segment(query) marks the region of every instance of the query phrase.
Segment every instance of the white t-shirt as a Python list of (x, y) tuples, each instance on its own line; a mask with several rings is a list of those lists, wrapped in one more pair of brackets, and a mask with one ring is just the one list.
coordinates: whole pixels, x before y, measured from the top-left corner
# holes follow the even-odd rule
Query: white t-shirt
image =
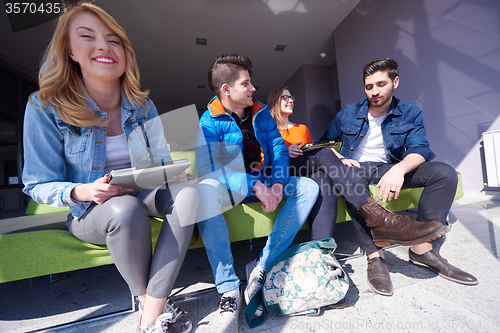
[(127, 140), (125, 133), (115, 136), (106, 136), (105, 159), (105, 167), (104, 174), (108, 174), (111, 170), (116, 169), (127, 168), (131, 166), (129, 151)]
[(382, 134), (381, 130), (381, 126), (382, 122), (387, 118), (387, 114), (383, 116), (376, 118), (372, 116), (368, 113), (369, 128), (366, 134), (359, 145), (354, 152), (351, 158), (360, 162), (364, 162), (369, 161), (389, 163), (391, 162), (390, 156), (385, 144)]

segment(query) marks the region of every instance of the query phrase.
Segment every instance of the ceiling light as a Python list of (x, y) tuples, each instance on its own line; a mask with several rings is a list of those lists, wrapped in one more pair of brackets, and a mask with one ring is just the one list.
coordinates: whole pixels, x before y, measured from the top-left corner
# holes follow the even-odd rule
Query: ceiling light
[(205, 38), (196, 38), (196, 45), (202, 45), (206, 46), (207, 44), (207, 39)]
[(277, 45), (275, 49), (275, 51), (283, 51), (286, 47), (286, 45)]
[(319, 55), (323, 58), (327, 57), (326, 56), (326, 53), (322, 53)]

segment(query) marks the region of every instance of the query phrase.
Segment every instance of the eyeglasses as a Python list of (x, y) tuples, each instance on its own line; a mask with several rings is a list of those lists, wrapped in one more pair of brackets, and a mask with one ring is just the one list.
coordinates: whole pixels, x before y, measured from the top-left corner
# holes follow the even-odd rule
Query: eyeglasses
[(293, 102), (295, 101), (295, 97), (288, 95), (284, 95), (280, 97), (287, 102), (290, 100)]

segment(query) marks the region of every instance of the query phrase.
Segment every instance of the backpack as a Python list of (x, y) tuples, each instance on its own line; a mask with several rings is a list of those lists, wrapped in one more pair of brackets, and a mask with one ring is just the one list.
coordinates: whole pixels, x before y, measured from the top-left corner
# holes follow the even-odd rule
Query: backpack
[[(304, 314), (319, 313), (320, 307), (337, 303), (345, 297), (349, 287), (349, 278), (333, 254), (336, 244), (333, 238), (328, 238), (320, 241), (312, 241), (295, 245), (284, 252), (272, 263), (266, 274), (262, 288), (251, 300), (244, 311), (247, 322), (251, 328), (258, 326), (265, 321), (268, 313), (275, 316), (280, 315), (286, 316)], [(258, 306), (264, 301), (264, 311), (262, 316), (253, 318)]]

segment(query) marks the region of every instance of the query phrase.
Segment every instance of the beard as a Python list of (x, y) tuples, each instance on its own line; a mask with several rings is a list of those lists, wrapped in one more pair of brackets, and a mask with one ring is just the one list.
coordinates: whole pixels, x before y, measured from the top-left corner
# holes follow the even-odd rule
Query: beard
[(386, 97), (378, 97), (376, 100), (373, 98), (370, 99), (370, 105), (377, 107), (379, 107), (385, 105), (388, 101), (389, 99)]
[(368, 98), (369, 100), (370, 106), (375, 107), (389, 106), (392, 101), (393, 93), (394, 90), (392, 90), (387, 94), (382, 96), (376, 97), (379, 99), (375, 101), (373, 97)]

